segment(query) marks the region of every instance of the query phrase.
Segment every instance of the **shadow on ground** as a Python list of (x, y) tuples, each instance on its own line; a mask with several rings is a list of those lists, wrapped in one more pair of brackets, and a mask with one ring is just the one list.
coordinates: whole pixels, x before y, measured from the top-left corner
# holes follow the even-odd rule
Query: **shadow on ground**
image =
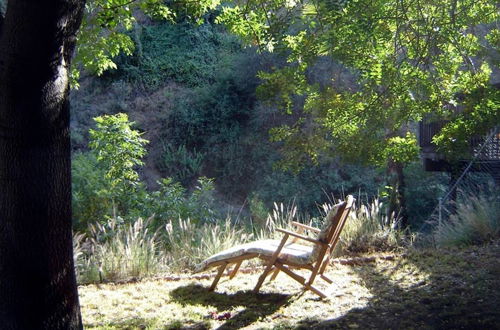
[[(114, 288), (107, 288), (105, 292), (113, 293), (107, 300), (109, 309), (119, 305), (119, 296), (132, 301), (118, 314), (112, 310), (102, 314), (96, 307), (87, 309), (90, 321), (85, 326), (103, 329), (204, 329), (214, 327), (225, 329), (252, 328), (307, 329), (500, 329), (500, 241), (487, 246), (460, 250), (429, 250), (408, 252), (391, 260), (379, 259), (375, 262), (358, 265), (332, 267), (329, 274), (335, 283), (325, 291), (330, 293), (330, 299), (321, 300), (312, 294), (297, 294), (299, 286), (278, 278), (265, 293), (256, 294), (252, 291), (230, 291), (240, 287), (237, 283), (226, 288), (227, 293), (211, 292), (202, 285), (180, 283), (170, 286), (162, 282), (148, 284), (143, 289), (127, 287), (128, 295), (114, 293)], [(145, 300), (146, 308), (137, 308), (132, 302)], [(96, 291), (92, 297), (98, 299), (105, 293)], [(241, 280), (247, 285), (256, 277)], [(145, 299), (144, 294), (151, 295), (153, 299)]]
[[(215, 309), (213, 317), (229, 318), (226, 322), (217, 329), (236, 329), (250, 325), (259, 319), (273, 314), (282, 307), (288, 304), (292, 295), (288, 295), (275, 293), (262, 293), (256, 294), (252, 291), (239, 291), (233, 294), (211, 292), (207, 288), (200, 285), (191, 284), (186, 286), (176, 288), (171, 293), (171, 298), (175, 301), (182, 304), (213, 306)], [(229, 315), (217, 314), (237, 307), (245, 308), (235, 314)]]
[[(498, 247), (488, 254), (451, 251), (446, 254), (429, 251), (429, 255), (422, 254), (411, 255), (393, 263), (392, 267), (382, 270), (374, 264), (352, 267), (362, 280), (363, 284), (370, 290), (373, 296), (365, 308), (352, 309), (338, 318), (326, 320), (313, 320), (303, 319), (293, 327), (300, 329), (450, 329), (500, 329), (500, 251)], [(427, 274), (426, 279), (401, 287), (405, 274), (411, 274), (418, 271)]]

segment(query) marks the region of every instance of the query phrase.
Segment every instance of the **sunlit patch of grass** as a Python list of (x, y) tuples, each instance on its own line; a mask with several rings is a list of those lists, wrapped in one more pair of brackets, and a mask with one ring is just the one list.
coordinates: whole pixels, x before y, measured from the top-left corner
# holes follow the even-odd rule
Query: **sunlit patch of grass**
[(80, 291), (83, 318), (86, 328), (97, 329), (171, 329), (189, 327), (200, 329), (224, 327), (229, 328), (276, 329), (303, 328), (386, 328), (390, 327), (411, 328), (441, 328), (445, 327), (490, 328), (500, 321), (499, 301), (500, 242), (488, 246), (471, 248), (464, 250), (438, 250), (410, 251), (391, 260), (382, 259), (354, 266), (333, 264), (327, 274), (335, 282), (330, 286), (318, 278), (314, 285), (327, 293), (329, 298), (322, 300), (310, 292), (302, 292), (301, 285), (281, 273), (274, 282), (265, 282), (260, 294), (255, 294), (251, 291), (260, 273), (240, 274), (231, 281), (225, 276), (218, 285), (216, 292), (209, 292), (208, 288), (212, 279), (171, 281), (159, 280), (117, 285), (109, 284), (81, 286)]

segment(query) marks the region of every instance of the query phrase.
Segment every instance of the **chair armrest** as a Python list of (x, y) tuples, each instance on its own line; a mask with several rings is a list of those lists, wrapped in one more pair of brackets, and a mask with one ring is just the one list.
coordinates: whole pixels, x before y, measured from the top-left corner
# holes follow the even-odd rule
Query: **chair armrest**
[(294, 232), (279, 228), (276, 229), (276, 230), (285, 234), (292, 236), (314, 243), (315, 244), (324, 245), (327, 244), (316, 239), (311, 238), (307, 236), (299, 234)]
[(321, 232), (321, 230), (317, 228), (306, 225), (298, 222), (292, 221), (292, 225), (297, 226), (295, 227), (300, 227), (313, 232), (317, 233)]

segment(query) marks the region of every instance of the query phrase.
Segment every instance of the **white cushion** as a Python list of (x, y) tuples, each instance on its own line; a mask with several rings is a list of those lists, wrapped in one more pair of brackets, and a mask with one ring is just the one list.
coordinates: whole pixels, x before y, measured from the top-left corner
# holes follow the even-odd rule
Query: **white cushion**
[[(202, 271), (211, 267), (212, 264), (216, 262), (248, 254), (255, 254), (270, 256), (276, 251), (281, 241), (279, 240), (260, 240), (236, 246), (211, 256), (198, 265), (196, 267), (196, 273)], [(299, 264), (309, 264), (314, 262), (313, 253), (313, 247), (294, 243), (286, 243), (279, 256), (280, 260), (288, 261)]]

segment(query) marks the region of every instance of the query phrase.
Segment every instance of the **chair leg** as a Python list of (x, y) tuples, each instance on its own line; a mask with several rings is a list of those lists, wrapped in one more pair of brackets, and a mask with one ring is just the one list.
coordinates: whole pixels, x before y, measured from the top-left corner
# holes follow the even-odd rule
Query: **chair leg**
[(209, 291), (214, 291), (214, 290), (218, 283), (227, 265), (227, 263), (224, 263), (218, 268), (218, 272), (212, 284), (209, 289)]
[(253, 291), (256, 293), (257, 293), (265, 280), (265, 279), (269, 273), (272, 269), (273, 264), (269, 264), (264, 271), (260, 276), (258, 281)]
[(303, 289), (305, 290), (309, 290), (318, 295), (322, 298), (326, 298), (327, 297), (325, 293), (314, 287), (308, 282), (309, 283), (306, 283), (304, 278), (293, 272), (288, 268), (278, 263), (276, 266), (282, 271), (298, 282), (303, 285)]
[(293, 279), (303, 285), (305, 285), (305, 278), (297, 274), (292, 271), (287, 267), (283, 265), (278, 263), (276, 266), (278, 268)]
[(321, 291), (318, 289), (312, 286), (312, 285), (307, 284), (303, 286), (305, 287), (304, 288), (309, 290), (320, 296), (322, 298), (327, 298), (326, 294)]
[(324, 280), (330, 284), (334, 283), (333, 282), (333, 280), (332, 280), (325, 275), (324, 274), (320, 274), (320, 277)]
[(239, 261), (235, 266), (231, 273), (229, 278), (232, 279), (234, 278), (238, 271), (243, 261)]
[(332, 256), (328, 255), (327, 256), (321, 265), (319, 272), (321, 274), (323, 274), (330, 261), (331, 257)]
[(276, 268), (273, 273), (270, 279), (270, 281), (274, 281), (279, 273), (281, 271), (277, 268)]
[(259, 278), (258, 282), (255, 287), (253, 291), (257, 294), (264, 281), (269, 272), (272, 270), (279, 255), (289, 236), (288, 234), (285, 234), (280, 243), (278, 247), (271, 257), (269, 259), (267, 263), (266, 267), (264, 271)]
[(314, 287), (308, 282), (306, 284), (306, 279), (301, 276), (297, 274), (292, 271), (287, 267), (277, 262), (276, 267), (281, 271), (282, 271), (296, 281), (303, 285), (303, 289), (305, 290), (309, 290), (318, 295), (322, 298), (326, 298), (327, 297), (325, 293)]

